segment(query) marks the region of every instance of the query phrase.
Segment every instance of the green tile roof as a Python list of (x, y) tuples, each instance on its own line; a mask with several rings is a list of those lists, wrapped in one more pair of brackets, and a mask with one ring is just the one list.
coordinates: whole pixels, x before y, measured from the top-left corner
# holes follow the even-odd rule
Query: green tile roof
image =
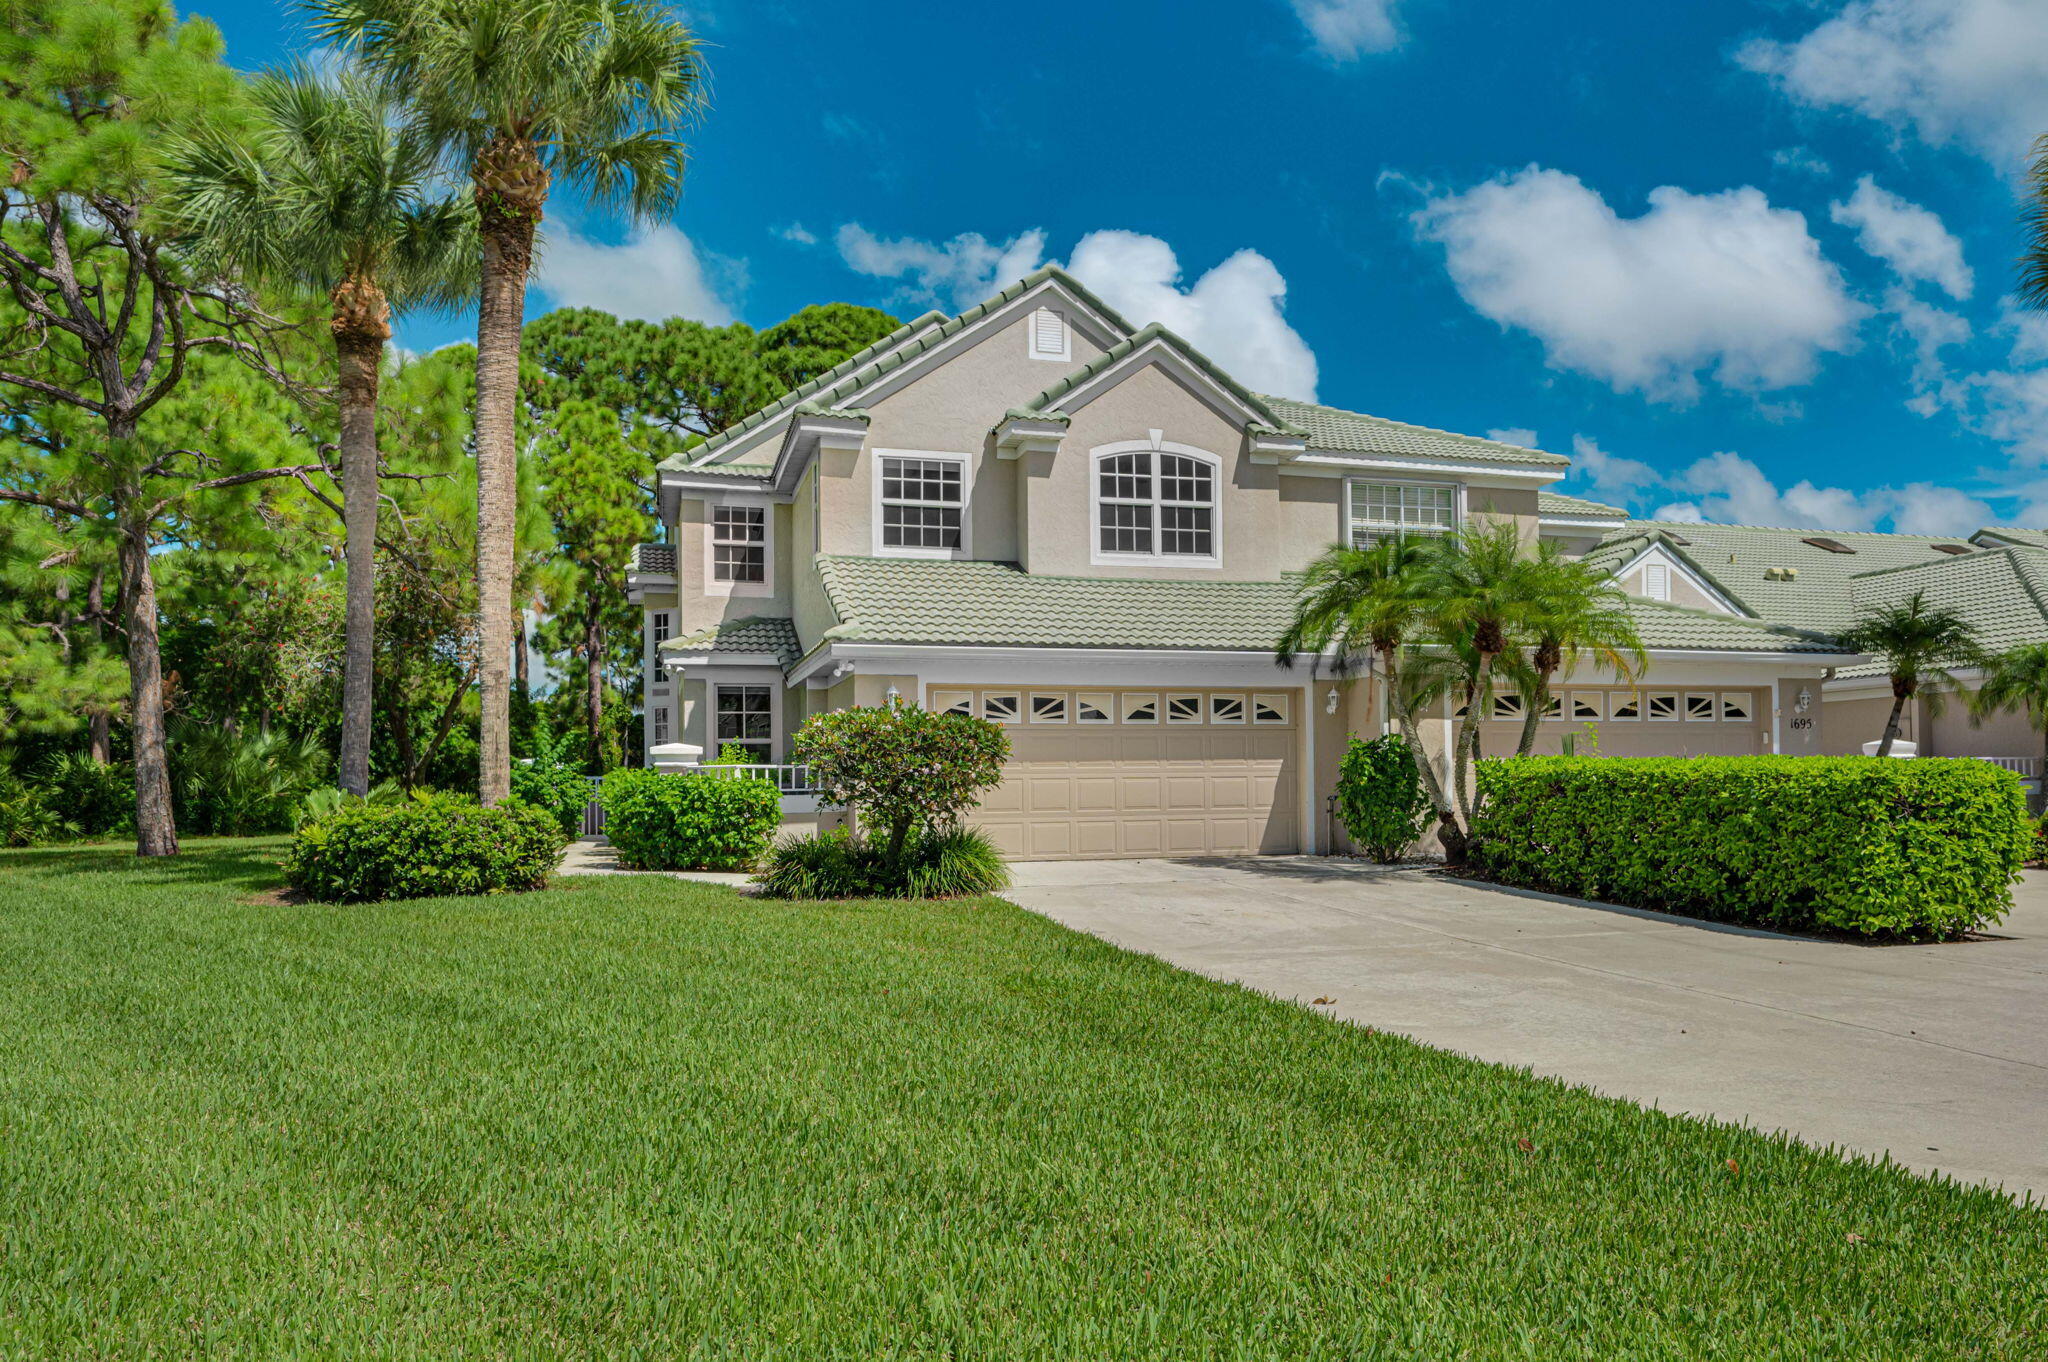
[(1538, 515), (1626, 518), (1628, 514), (1626, 510), (1585, 499), (1546, 490), (1538, 490)]
[(2000, 543), (2013, 543), (2036, 547), (2048, 547), (2048, 531), (2010, 527), (1986, 527), (1975, 532), (1971, 538), (1977, 541), (1993, 541), (1987, 546), (1995, 547)]
[(1284, 425), (1305, 432), (1312, 448), (1341, 452), (1369, 453), (1440, 460), (1468, 460), (1564, 468), (1570, 463), (1564, 456), (1472, 436), (1462, 435), (1326, 406), (1267, 395), (1261, 396)]
[[(1155, 321), (1107, 349), (1104, 353), (1068, 374), (1024, 406), (1027, 413), (1044, 414), (1062, 398), (1098, 374), (1111, 368), (1139, 349), (1155, 340), (1163, 341), (1252, 410), (1262, 425), (1274, 429), (1285, 429), (1286, 425), (1267, 400), (1245, 388), (1182, 338)], [(1306, 431), (1289, 431), (1300, 435)]]
[[(1866, 572), (1850, 580), (1850, 596), (1857, 611), (1898, 603), (1919, 591), (1932, 604), (1954, 609), (1976, 629), (1980, 643), (1997, 652), (2022, 643), (2048, 640), (2048, 548), (2014, 546), (1961, 556), (1947, 556), (1912, 566)], [(1883, 666), (1873, 663), (1843, 670), (1845, 676), (1883, 674)]]
[(728, 621), (692, 634), (668, 639), (659, 648), (664, 655), (689, 654), (772, 654), (786, 667), (801, 654), (793, 620), (777, 617), (749, 616)]
[[(1853, 577), (1869, 571), (1945, 560), (1960, 561), (1935, 549), (1936, 544), (1966, 544), (1956, 537), (1633, 520), (1588, 555), (1589, 562), (1617, 568), (1660, 537), (1728, 597), (1766, 622), (1833, 633), (1852, 625), (1859, 612), (1848, 585)], [(1854, 551), (1837, 554), (1806, 541), (1817, 538), (1831, 539)], [(1798, 575), (1786, 581), (1765, 577), (1767, 569), (1792, 567)]]
[(773, 464), (731, 462), (727, 463), (714, 463), (691, 466), (683, 470), (693, 475), (702, 475), (726, 477), (765, 478), (773, 473)]
[[(1270, 651), (1291, 618), (1299, 582), (1185, 581), (1136, 578), (1092, 578), (1030, 574), (1013, 564), (962, 560), (894, 559), (826, 555), (815, 561), (838, 622), (824, 637), (831, 640), (975, 646), (1170, 648)], [(1656, 649), (1820, 653), (1840, 653), (1830, 641), (1802, 631), (1642, 600), (1632, 600), (1629, 607), (1647, 646)]]

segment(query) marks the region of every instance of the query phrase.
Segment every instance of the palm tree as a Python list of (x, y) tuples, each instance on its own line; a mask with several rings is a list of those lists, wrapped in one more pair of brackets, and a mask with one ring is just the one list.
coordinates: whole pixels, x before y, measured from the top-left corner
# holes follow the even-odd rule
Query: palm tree
[(1307, 567), (1293, 617), (1276, 648), (1276, 661), (1288, 668), (1305, 652), (1318, 661), (1328, 651), (1339, 676), (1351, 671), (1358, 656), (1374, 656), (1383, 679), (1386, 709), (1406, 741), (1425, 789), (1441, 822), (1440, 838), (1462, 858), (1463, 836), (1435, 769), (1422, 748), (1404, 665), (1409, 641), (1422, 619), (1421, 579), (1430, 551), (1417, 539), (1394, 534), (1361, 548), (1335, 543)]
[(1432, 545), (1421, 582), (1426, 602), (1425, 621), (1426, 633), (1452, 653), (1471, 658), (1466, 710), (1453, 746), (1452, 777), (1458, 811), (1468, 834), (1473, 820), (1468, 767), (1477, 757), (1482, 700), (1493, 691), (1494, 673), (1504, 655), (1528, 634), (1535, 611), (1535, 576), (1515, 525), (1505, 522), (1441, 539)]
[(480, 797), (492, 804), (510, 792), (509, 684), (516, 500), (516, 402), (525, 292), (538, 227), (555, 179), (566, 179), (602, 204), (621, 203), (638, 218), (670, 213), (680, 192), (686, 152), (675, 132), (701, 103), (702, 71), (697, 43), (685, 22), (646, 0), (308, 0), (320, 37), (356, 51), (416, 103), (425, 127), (458, 160), (474, 186), (481, 236), (475, 440), (478, 469), (478, 570), (481, 660)]
[(407, 124), (390, 95), (356, 71), (321, 78), (302, 66), (260, 76), (250, 87), (261, 130), (248, 143), (219, 136), (173, 149), (172, 182), (182, 222), (214, 264), (288, 287), (316, 290), (328, 297), (336, 367), (346, 572), (345, 659), (338, 786), (360, 796), (369, 789), (379, 460), (376, 414), (380, 374), (393, 308), (450, 305), (469, 290), (474, 278), (475, 218), (467, 195), (448, 195), (437, 182), (438, 147), (421, 129)]
[(2025, 247), (2020, 260), (2020, 280), (2017, 292), (2022, 306), (2035, 311), (2048, 311), (2048, 133), (2035, 140), (2022, 216)]
[[(1880, 660), (1887, 668), (1894, 700), (1876, 756), (1888, 757), (1898, 733), (1905, 702), (1920, 693), (1927, 682), (1954, 687), (1953, 668), (1979, 664), (1985, 659), (1973, 628), (1956, 610), (1926, 603), (1924, 592), (1915, 592), (1903, 602), (1877, 607), (1865, 613), (1839, 640), (1847, 647)], [(1939, 713), (1944, 700), (1942, 689), (1925, 692), (1930, 712)]]
[(1979, 722), (1997, 712), (2016, 709), (2025, 715), (2031, 727), (2042, 734), (2044, 747), (2043, 773), (2048, 773), (2048, 642), (2035, 642), (2016, 646), (1986, 660), (1984, 680), (1970, 699), (1973, 722)]
[(1561, 669), (1572, 671), (1585, 658), (1612, 672), (1623, 683), (1631, 683), (1647, 668), (1648, 659), (1627, 607), (1628, 597), (1614, 586), (1606, 571), (1564, 556), (1556, 545), (1545, 542), (1527, 564), (1530, 609), (1526, 624), (1531, 634), (1527, 667), (1530, 680), (1517, 756), (1530, 755), (1541, 719), (1551, 700), (1551, 682)]

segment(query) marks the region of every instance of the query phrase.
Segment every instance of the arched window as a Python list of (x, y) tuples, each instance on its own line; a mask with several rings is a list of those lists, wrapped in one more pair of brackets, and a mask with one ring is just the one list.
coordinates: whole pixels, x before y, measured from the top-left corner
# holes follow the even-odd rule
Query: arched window
[(1220, 467), (1212, 457), (1197, 452), (1163, 447), (1117, 450), (1113, 447), (1095, 456), (1095, 560), (1099, 562), (1138, 561), (1213, 565), (1218, 561), (1217, 488)]

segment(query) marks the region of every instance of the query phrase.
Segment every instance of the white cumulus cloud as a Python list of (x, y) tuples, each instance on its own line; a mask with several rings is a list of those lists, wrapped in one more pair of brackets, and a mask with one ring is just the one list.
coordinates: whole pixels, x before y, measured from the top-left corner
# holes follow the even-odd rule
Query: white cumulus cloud
[(1069, 260), (1068, 270), (1134, 324), (1162, 323), (1252, 389), (1304, 400), (1315, 400), (1318, 364), (1308, 344), (1284, 319), (1287, 282), (1270, 260), (1252, 249), (1241, 249), (1183, 288), (1181, 267), (1172, 246), (1158, 238), (1122, 230), (1098, 230), (1079, 240)]
[(2033, 137), (2048, 127), (2048, 7), (2039, 0), (1852, 0), (1793, 42), (1757, 39), (1737, 50), (1738, 63), (1773, 80), (1792, 98), (1809, 106), (1852, 111), (1934, 144), (1959, 143), (2015, 173)]
[(1657, 508), (1655, 519), (1834, 530), (1869, 530), (1885, 521), (1894, 532), (1963, 535), (1998, 519), (1987, 503), (1955, 488), (1921, 482), (1856, 491), (1840, 487), (1820, 486), (1806, 479), (1781, 489), (1753, 461), (1726, 450), (1703, 457), (1670, 481), (1673, 488), (1691, 496)]
[(1002, 287), (1039, 267), (1046, 240), (1043, 230), (1034, 229), (996, 243), (975, 232), (963, 233), (939, 244), (911, 238), (882, 239), (855, 222), (841, 225), (834, 239), (844, 262), (857, 272), (875, 277), (908, 280), (906, 295), (916, 301), (947, 305), (957, 312), (980, 302)]
[(606, 245), (566, 229), (551, 230), (543, 244), (535, 285), (556, 307), (596, 307), (623, 317), (659, 321), (678, 316), (714, 325), (727, 325), (735, 319), (735, 310), (712, 283), (700, 254), (688, 236), (670, 224), (660, 224), (636, 229), (623, 244)]
[(1581, 434), (1573, 437), (1573, 476), (1582, 480), (1595, 495), (1626, 504), (1632, 502), (1646, 492), (1662, 485), (1663, 477), (1650, 465), (1640, 460), (1607, 453), (1593, 439)]
[(1932, 283), (1957, 300), (1969, 299), (1974, 289), (1974, 277), (1964, 259), (1961, 242), (1949, 232), (1937, 214), (1878, 186), (1871, 175), (1862, 176), (1848, 199), (1831, 204), (1830, 212), (1833, 222), (1856, 229), (1861, 249), (1888, 265), (1903, 281)]
[(1488, 430), (1485, 435), (1488, 439), (1525, 448), (1533, 449), (1538, 447), (1538, 436), (1535, 430), (1527, 428), (1498, 428)]
[(1389, 50), (1399, 45), (1401, 34), (1394, 17), (1397, 0), (1291, 0), (1294, 12), (1307, 31), (1317, 51), (1334, 61), (1355, 60), (1364, 54)]
[(1503, 326), (1522, 329), (1542, 340), (1550, 363), (1662, 401), (1689, 402), (1698, 396), (1703, 375), (1727, 388), (1753, 393), (1790, 387), (1813, 379), (1822, 353), (1847, 351), (1865, 309), (1850, 296), (1837, 269), (1825, 259), (1799, 212), (1775, 207), (1752, 186), (1702, 196), (1671, 186), (1653, 189), (1643, 215), (1625, 219), (1572, 174), (1534, 166), (1461, 192), (1431, 195), (1412, 219), (1419, 236), (1442, 245), (1452, 280), (1469, 305)]

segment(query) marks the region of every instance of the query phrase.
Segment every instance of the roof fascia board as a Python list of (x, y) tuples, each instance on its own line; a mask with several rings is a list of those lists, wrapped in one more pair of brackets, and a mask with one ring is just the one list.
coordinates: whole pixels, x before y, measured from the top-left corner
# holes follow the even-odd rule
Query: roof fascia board
[(1427, 460), (1311, 449), (1282, 465), (1282, 470), (1311, 475), (1338, 476), (1363, 472), (1385, 472), (1403, 474), (1429, 473), (1504, 480), (1513, 484), (1548, 484), (1562, 480), (1569, 470), (1546, 467), (1524, 468), (1498, 464)]
[(1221, 413), (1243, 425), (1262, 424), (1266, 418), (1180, 352), (1179, 347), (1162, 335), (1133, 350), (1130, 354), (1075, 387), (1051, 404), (1049, 410), (1071, 415), (1113, 389), (1147, 365), (1158, 364)]
[(1617, 527), (1625, 522), (1610, 517), (1573, 516), (1563, 515), (1539, 515), (1538, 520), (1539, 526), (1567, 528), (1610, 529)]

